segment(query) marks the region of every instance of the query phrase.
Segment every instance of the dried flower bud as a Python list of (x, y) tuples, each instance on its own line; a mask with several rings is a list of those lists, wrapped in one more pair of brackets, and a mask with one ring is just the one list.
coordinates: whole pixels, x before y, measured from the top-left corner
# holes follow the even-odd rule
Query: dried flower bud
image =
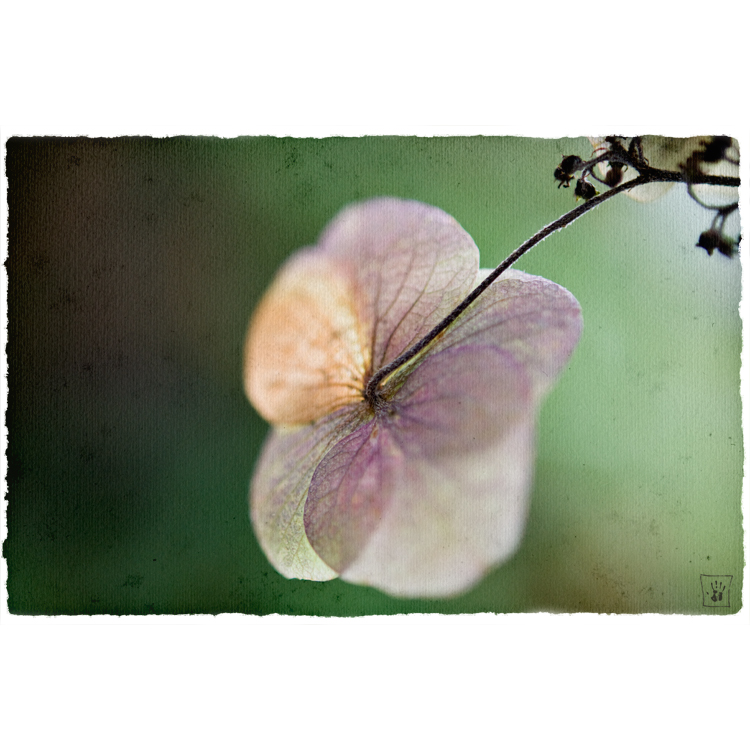
[(721, 234), (715, 229), (710, 229), (701, 233), (696, 247), (704, 248), (709, 256), (712, 255), (714, 250), (718, 248), (721, 240)]
[(737, 247), (735, 243), (727, 237), (723, 236), (722, 237), (717, 249), (721, 253), (727, 257), (732, 257), (736, 253)]
[(576, 155), (570, 155), (563, 158), (559, 166), (561, 170), (568, 174), (572, 174), (581, 169), (584, 163), (580, 157)]
[(708, 255), (712, 255), (714, 250), (719, 250), (719, 252), (728, 257), (732, 257), (736, 250), (735, 242), (724, 236), (718, 229), (712, 228), (701, 233), (699, 240), (696, 246), (705, 249)]
[(570, 181), (574, 179), (574, 174), (583, 167), (584, 163), (582, 159), (576, 155), (564, 156), (560, 164), (554, 171), (554, 178), (559, 181), (558, 187), (569, 187)]
[[(704, 174), (713, 174), (725, 176), (738, 176), (739, 147), (735, 140), (724, 136), (698, 136), (686, 138), (676, 138), (653, 135), (645, 135), (631, 139), (626, 148), (625, 140), (622, 136), (589, 137), (595, 152), (604, 149), (615, 155), (624, 153), (626, 157), (643, 159), (650, 167), (670, 171), (682, 171), (690, 179), (695, 179)], [(719, 206), (736, 201), (737, 189), (718, 186), (696, 185), (694, 191), (699, 198), (706, 203)], [(640, 202), (647, 202), (663, 196), (676, 183), (654, 182), (626, 191), (629, 197)], [(596, 168), (604, 181), (610, 186), (616, 175), (608, 173), (617, 163), (600, 162)], [(622, 175), (620, 181), (635, 179), (638, 173), (635, 168)], [(716, 165), (705, 169), (706, 164)]]
[(576, 184), (575, 189), (575, 195), (585, 200), (589, 200), (595, 196), (597, 192), (591, 184), (582, 179), (579, 179)]
[(711, 140), (705, 143), (703, 152), (699, 152), (701, 160), (708, 163), (715, 163), (721, 161), (725, 156), (726, 152), (732, 145), (732, 139), (727, 136), (714, 136)]
[(625, 166), (620, 163), (610, 163), (609, 167), (604, 176), (603, 181), (610, 187), (615, 187), (622, 182)]
[(573, 178), (573, 175), (569, 174), (563, 170), (559, 165), (554, 171), (554, 177), (559, 183), (557, 188), (564, 187), (569, 187), (570, 182)]

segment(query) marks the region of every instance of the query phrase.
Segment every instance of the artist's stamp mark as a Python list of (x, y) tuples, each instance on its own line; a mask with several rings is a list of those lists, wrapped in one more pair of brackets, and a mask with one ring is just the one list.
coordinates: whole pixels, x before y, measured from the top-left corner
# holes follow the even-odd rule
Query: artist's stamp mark
[(732, 575), (709, 575), (701, 574), (700, 578), (703, 597), (703, 607), (730, 607), (729, 592), (732, 579)]

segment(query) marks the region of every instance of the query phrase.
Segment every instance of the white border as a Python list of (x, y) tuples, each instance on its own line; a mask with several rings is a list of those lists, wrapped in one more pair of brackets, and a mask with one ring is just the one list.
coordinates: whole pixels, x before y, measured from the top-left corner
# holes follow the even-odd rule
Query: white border
[[(497, 5), (466, 2), (452, 8), (405, 2), (358, 6), (338, 3), (286, 4), (277, 8), (223, 3), (192, 7), (140, 2), (120, 7), (89, 3), (20, 5), (3, 10), (0, 141), (13, 135), (262, 134), (307, 136), (380, 134), (565, 136), (591, 132), (728, 132), (741, 138), (743, 160), (741, 200), (747, 222), (750, 141), (747, 115), (742, 6), (735, 2), (697, 11), (641, 2), (607, 9), (602, 3)], [(228, 741), (339, 746), (476, 746), (520, 740), (526, 746), (575, 743), (600, 747), (661, 746), (696, 747), (741, 736), (747, 704), (748, 608), (738, 617), (482, 615), (453, 618), (425, 615), (357, 620), (231, 616), (148, 618), (20, 618), (9, 616), (4, 597), (0, 625), (3, 732), (12, 747), (41, 747), (55, 742), (87, 747), (221, 745)], [(747, 396), (748, 363), (743, 351), (742, 389)], [(0, 218), (7, 227), (7, 206), (3, 200)], [(747, 325), (747, 299), (742, 300), (742, 318)], [(743, 513), (748, 518), (747, 491), (743, 492)]]

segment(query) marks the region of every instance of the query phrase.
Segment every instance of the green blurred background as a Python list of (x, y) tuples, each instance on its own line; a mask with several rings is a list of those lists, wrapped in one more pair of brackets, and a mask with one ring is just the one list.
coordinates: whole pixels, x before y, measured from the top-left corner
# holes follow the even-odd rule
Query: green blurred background
[[(573, 291), (583, 307), (585, 326), (580, 346), (541, 414), (535, 484), (527, 534), (517, 555), (463, 596), (445, 600), (401, 600), (338, 581), (319, 583), (284, 579), (268, 564), (253, 535), (246, 508), (249, 480), (268, 427), (245, 400), (240, 379), (246, 322), (283, 258), (315, 238), (345, 204), (380, 194), (423, 200), (452, 214), (479, 244), (483, 267), (494, 266), (534, 232), (575, 205), (573, 190), (557, 190), (551, 174), (564, 153), (590, 154), (587, 139), (369, 137), (360, 139), (214, 138), (134, 139), (11, 139), (6, 146), (9, 193), (9, 489), (7, 557), (9, 611), (24, 614), (270, 613), (332, 615), (538, 611), (731, 613), (739, 610), (744, 565), (740, 505), (743, 454), (739, 376), (741, 340), (739, 263), (693, 247), (711, 219), (676, 186), (665, 198), (647, 205), (619, 196), (535, 248), (516, 267), (552, 279)], [(729, 608), (703, 608), (700, 574), (733, 575)]]

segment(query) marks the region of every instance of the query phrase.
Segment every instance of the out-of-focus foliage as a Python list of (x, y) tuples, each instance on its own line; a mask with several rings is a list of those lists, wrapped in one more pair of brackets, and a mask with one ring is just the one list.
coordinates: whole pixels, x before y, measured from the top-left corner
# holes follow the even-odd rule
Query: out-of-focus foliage
[(344, 615), (427, 611), (452, 612), (553, 610), (703, 612), (700, 574), (732, 574), (731, 607), (710, 613), (737, 611), (742, 580), (741, 479), (739, 263), (695, 248), (706, 215), (679, 187), (651, 205), (617, 197), (535, 248), (516, 268), (551, 279), (570, 290), (583, 306), (584, 332), (578, 350), (541, 412), (535, 482), (526, 535), (517, 554), (468, 593), (449, 600), (401, 600), (342, 582), (286, 581), (271, 568), (253, 536), (247, 510), (248, 484), (267, 429), (241, 393), (242, 346), (249, 316), (279, 265), (296, 249), (313, 241), (342, 205), (380, 194), (410, 198), (438, 206), (456, 218), (481, 248), (481, 266), (494, 266), (534, 232), (572, 207), (570, 191), (557, 190), (550, 174), (563, 154), (591, 152), (588, 140), (370, 138), (310, 140), (257, 139), (9, 141), (7, 163), (10, 205), (9, 294), (9, 433), (8, 590), (10, 611), (42, 614), (232, 612)]

